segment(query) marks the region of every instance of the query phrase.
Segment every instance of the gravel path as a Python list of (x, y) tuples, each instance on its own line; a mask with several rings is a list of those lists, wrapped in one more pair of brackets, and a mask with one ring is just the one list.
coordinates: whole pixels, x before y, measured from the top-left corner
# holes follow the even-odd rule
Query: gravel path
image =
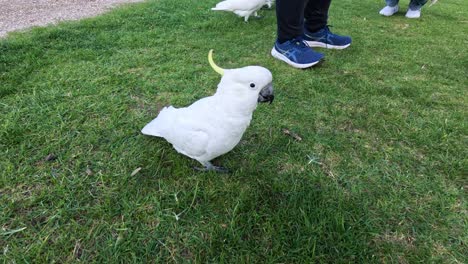
[(65, 20), (76, 20), (87, 17), (95, 16), (102, 13), (119, 4), (126, 3), (140, 2), (145, 0), (0, 0), (0, 38), (6, 36), (8, 32), (19, 30), (26, 29), (32, 26), (41, 26)]

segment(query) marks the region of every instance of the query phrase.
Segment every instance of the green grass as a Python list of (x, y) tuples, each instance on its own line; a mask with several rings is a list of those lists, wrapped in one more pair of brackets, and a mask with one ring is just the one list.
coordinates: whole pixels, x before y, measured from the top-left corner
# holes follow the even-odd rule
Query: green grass
[[(468, 2), (464, 0), (441, 1), (431, 8), (424, 7), (421, 20), (407, 20), (402, 12), (390, 19), (377, 15), (383, 1), (334, 1), (329, 18), (335, 32), (352, 35), (354, 45), (343, 51), (322, 50), (328, 58), (324, 64), (309, 70), (296, 70), (272, 58), (269, 53), (275, 38), (276, 20), (273, 10), (263, 10), (264, 19), (245, 22), (232, 14), (209, 11), (217, 1), (159, 0), (120, 8), (100, 17), (12, 34), (0, 42), (0, 259), (4, 263), (90, 262), (299, 263), (466, 263), (468, 250), (467, 203), (467, 150)], [(206, 57), (210, 48), (215, 49), (215, 61), (224, 69), (260, 64), (273, 72), (276, 97), (274, 104), (258, 106), (251, 124), (239, 145), (231, 152), (214, 161), (233, 170), (232, 174), (198, 173), (192, 170), (196, 162), (180, 155), (164, 140), (141, 135), (139, 131), (165, 105), (184, 106), (215, 91), (220, 76), (210, 69)], [(304, 139), (298, 141), (282, 132), (286, 127)], [(56, 159), (44, 160), (51, 153)]]

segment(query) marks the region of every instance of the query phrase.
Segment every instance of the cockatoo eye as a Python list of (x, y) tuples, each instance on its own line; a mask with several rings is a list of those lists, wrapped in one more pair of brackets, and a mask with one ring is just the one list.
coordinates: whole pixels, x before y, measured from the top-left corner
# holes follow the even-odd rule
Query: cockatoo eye
[(253, 88), (255, 88), (255, 84), (254, 83), (250, 83), (250, 87)]

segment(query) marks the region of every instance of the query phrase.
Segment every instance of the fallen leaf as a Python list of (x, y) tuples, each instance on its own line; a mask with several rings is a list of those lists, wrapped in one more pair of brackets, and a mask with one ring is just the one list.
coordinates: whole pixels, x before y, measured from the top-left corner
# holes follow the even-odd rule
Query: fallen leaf
[(94, 174), (92, 170), (88, 167), (87, 169), (86, 167), (86, 173), (88, 176), (92, 176)]
[(47, 155), (44, 159), (46, 161), (53, 161), (57, 159), (57, 156), (53, 154), (51, 154)]
[(302, 141), (302, 138), (297, 134), (287, 129), (283, 129), (283, 133), (292, 137), (298, 141)]
[(141, 167), (138, 167), (138, 168), (134, 170), (131, 174), (131, 176), (135, 176), (141, 169)]
[(2, 235), (9, 235), (17, 233), (22, 231), (26, 229), (28, 227), (23, 227), (21, 228), (15, 229), (3, 232), (3, 233), (0, 234)]
[(80, 241), (77, 241), (73, 250), (73, 255), (76, 259), (80, 259), (82, 255), (83, 250), (82, 249), (82, 245), (81, 247)]

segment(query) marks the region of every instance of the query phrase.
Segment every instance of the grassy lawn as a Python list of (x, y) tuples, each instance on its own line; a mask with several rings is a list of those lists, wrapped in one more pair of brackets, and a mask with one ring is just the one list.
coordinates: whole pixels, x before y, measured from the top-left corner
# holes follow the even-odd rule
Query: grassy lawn
[[(353, 36), (353, 46), (343, 51), (323, 50), (327, 59), (322, 65), (308, 70), (296, 70), (272, 58), (269, 53), (275, 39), (276, 21), (274, 10), (262, 10), (263, 19), (251, 19), (248, 24), (233, 14), (209, 11), (217, 0), (159, 0), (120, 8), (100, 17), (12, 34), (0, 43), (0, 263), (92, 262), (297, 263), (467, 263), (468, 242), (467, 181), (468, 2), (464, 0), (441, 1), (432, 7), (424, 7), (420, 21), (404, 18), (407, 1), (402, 1), (403, 12), (388, 19), (377, 14), (384, 1), (333, 1), (329, 19), (335, 32)], [(231, 152), (213, 162), (231, 168), (232, 174), (198, 173), (191, 168), (198, 163), (180, 155), (164, 140), (141, 135), (140, 130), (165, 105), (184, 106), (213, 93), (220, 78), (209, 66), (206, 57), (210, 48), (215, 49), (215, 61), (223, 68), (236, 68), (249, 65), (262, 65), (273, 72), (276, 99), (272, 105), (259, 105), (252, 122), (239, 145)], [(302, 137), (300, 141), (283, 133), (287, 128)]]

